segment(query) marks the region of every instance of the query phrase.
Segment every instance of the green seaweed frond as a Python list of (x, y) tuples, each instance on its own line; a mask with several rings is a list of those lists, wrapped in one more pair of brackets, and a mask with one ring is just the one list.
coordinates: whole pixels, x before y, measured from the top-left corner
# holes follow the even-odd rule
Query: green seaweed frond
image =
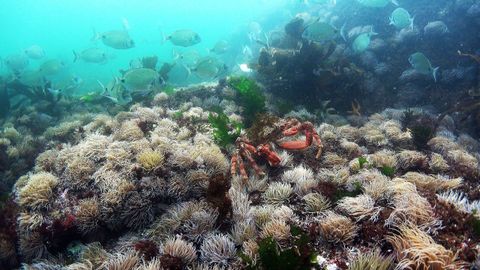
[(395, 168), (388, 166), (384, 166), (380, 168), (380, 172), (386, 176), (390, 177), (390, 178), (394, 177), (394, 176), (396, 172)]
[(333, 199), (336, 202), (344, 198), (345, 197), (354, 197), (358, 195), (362, 194), (362, 184), (359, 182), (357, 181), (353, 183), (353, 190), (349, 191), (349, 190), (340, 189), (340, 187), (335, 193)]
[(175, 88), (174, 87), (170, 85), (168, 85), (164, 86), (161, 90), (161, 92), (163, 92), (170, 96), (170, 95), (174, 94), (175, 90)]
[(214, 140), (219, 146), (224, 148), (231, 144), (233, 144), (240, 135), (242, 127), (242, 124), (237, 122), (231, 121), (225, 113), (221, 109), (217, 109), (214, 113), (210, 113), (208, 119), (210, 123), (214, 130), (213, 132)]
[(360, 168), (364, 168), (364, 166), (367, 162), (368, 164), (368, 161), (366, 157), (361, 156), (361, 157), (358, 158), (358, 163), (359, 161)]
[(232, 77), (228, 79), (228, 84), (237, 92), (240, 105), (244, 108), (243, 115), (246, 125), (249, 126), (253, 123), (255, 118), (258, 113), (265, 111), (265, 102), (266, 98), (262, 91), (261, 87), (253, 80), (245, 77)]
[(414, 144), (415, 145), (417, 149), (422, 150), (426, 148), (427, 148), (427, 144), (430, 139), (433, 138), (434, 133), (434, 129), (428, 126), (418, 124), (409, 128), (411, 132)]
[(247, 266), (247, 269), (281, 270), (310, 269), (315, 265), (316, 261), (317, 253), (315, 253), (310, 245), (311, 238), (306, 233), (296, 226), (291, 226), (291, 234), (294, 239), (294, 243), (293, 247), (281, 250), (279, 243), (271, 237), (265, 238), (259, 242), (259, 264), (254, 264), (252, 259), (244, 254), (240, 254), (240, 257)]
[(472, 218), (470, 220), (470, 224), (471, 224), (474, 236), (478, 238), (480, 237), (480, 219), (478, 218), (477, 217), (477, 210), (473, 210), (472, 213)]

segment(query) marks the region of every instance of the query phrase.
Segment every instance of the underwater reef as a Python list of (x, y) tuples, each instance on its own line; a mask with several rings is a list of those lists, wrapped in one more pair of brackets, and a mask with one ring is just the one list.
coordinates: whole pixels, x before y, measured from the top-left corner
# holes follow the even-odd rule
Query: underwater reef
[[(269, 94), (256, 100), (264, 100), (267, 109), (253, 115), (245, 113), (246, 97), (228, 81), (217, 84), (204, 84), (178, 90), (171, 94), (159, 93), (150, 99), (114, 113), (85, 114), (81, 111), (44, 130), (42, 137), (46, 145), (36, 150), (34, 165), (15, 182), (12, 193), (0, 203), (0, 260), (2, 268), (48, 269), (466, 269), (479, 266), (480, 212), (479, 164), (480, 142), (467, 134), (457, 132), (454, 118), (447, 115), (439, 121), (427, 111), (414, 108), (407, 110), (387, 109), (369, 116), (320, 116), (294, 111), (284, 118), (266, 114), (273, 105)], [(8, 122), (1, 135), (8, 154), (31, 142), (19, 135), (20, 127), (17, 120)], [(269, 145), (269, 155), (247, 155), (240, 141), (256, 146)], [(306, 127), (301, 134), (287, 134), (284, 122), (291, 123), (295, 118)], [(239, 152), (242, 165), (247, 177), (231, 164), (230, 159)], [(238, 134), (236, 123), (245, 123), (245, 117), (251, 117), (251, 124)], [(229, 134), (228, 141), (219, 141), (215, 134)], [(310, 142), (312, 134), (318, 134), (321, 143)], [(302, 148), (290, 152), (288, 142)], [(255, 85), (258, 94), (263, 95), (261, 85)], [(308, 129), (307, 120), (313, 123), (313, 130)]]

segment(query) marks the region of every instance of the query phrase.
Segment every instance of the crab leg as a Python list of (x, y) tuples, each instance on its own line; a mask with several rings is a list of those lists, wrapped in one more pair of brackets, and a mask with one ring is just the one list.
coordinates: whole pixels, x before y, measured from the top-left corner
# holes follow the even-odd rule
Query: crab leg
[(238, 161), (240, 174), (242, 178), (244, 181), (248, 181), (248, 175), (245, 168), (244, 163), (241, 157), (240, 159), (239, 157)]
[(279, 143), (279, 146), (284, 149), (291, 150), (303, 150), (310, 146), (311, 142), (309, 145), (307, 142), (308, 141), (285, 141), (287, 142), (283, 142)]
[(265, 174), (258, 166), (255, 161), (250, 154), (245, 154), (244, 156), (246, 157), (249, 162), (250, 166), (251, 165), (255, 171), (257, 175), (262, 176)]
[(316, 132), (314, 133), (313, 134), (313, 138), (317, 144), (318, 148), (318, 150), (316, 155), (316, 159), (319, 159), (322, 153), (323, 149), (323, 145), (319, 136)]
[(238, 152), (236, 152), (232, 155), (231, 162), (231, 174), (232, 176), (237, 174), (237, 170), (238, 156), (239, 156)]
[(281, 159), (278, 155), (278, 154), (271, 150), (271, 149), (270, 145), (266, 144), (262, 144), (258, 146), (257, 151), (258, 152), (267, 157), (267, 161), (269, 162), (270, 166), (277, 166), (280, 164), (281, 160)]

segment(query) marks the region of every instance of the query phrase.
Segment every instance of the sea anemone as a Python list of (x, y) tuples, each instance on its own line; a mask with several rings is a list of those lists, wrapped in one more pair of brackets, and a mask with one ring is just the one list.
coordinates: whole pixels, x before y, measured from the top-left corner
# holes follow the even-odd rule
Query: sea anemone
[(462, 192), (450, 190), (436, 195), (438, 199), (438, 200), (452, 205), (460, 212), (469, 213), (470, 207), (470, 203), (466, 194)]
[(217, 209), (210, 209), (206, 210), (201, 210), (193, 212), (189, 219), (184, 222), (180, 228), (181, 231), (184, 232), (185, 237), (197, 243), (203, 239), (205, 235), (214, 230), (218, 216), (219, 215)]
[(152, 104), (156, 106), (164, 104), (169, 98), (169, 95), (167, 93), (163, 92), (161, 92), (154, 96), (154, 98)]
[(94, 242), (87, 245), (80, 255), (80, 259), (83, 261), (87, 261), (91, 263), (92, 263), (94, 269), (99, 269), (101, 265), (105, 263), (108, 259), (109, 255), (98, 242)]
[(335, 132), (341, 137), (349, 141), (356, 142), (361, 138), (361, 134), (358, 128), (354, 127), (353, 127), (350, 125), (342, 125), (344, 126), (337, 127), (335, 128)]
[(357, 234), (358, 230), (358, 226), (347, 217), (338, 214), (332, 211), (327, 211), (325, 215), (321, 219), (319, 222), (319, 226), (322, 237), (328, 242), (337, 244), (342, 243), (348, 243), (352, 241)]
[(243, 221), (248, 217), (248, 215), (250, 208), (250, 203), (248, 195), (235, 189), (231, 188), (229, 191), (229, 196), (231, 200), (232, 204), (233, 215), (233, 219), (238, 222)]
[[(146, 262), (147, 261), (142, 261), (141, 265), (140, 265), (134, 270), (157, 270), (162, 269), (161, 261), (159, 259), (155, 258), (151, 260)], [(73, 268), (72, 270), (74, 270)]]
[(64, 175), (66, 180), (76, 187), (82, 188), (86, 187), (90, 180), (91, 180), (91, 176), (96, 170), (94, 162), (86, 158), (79, 156), (73, 157), (66, 163)]
[(236, 257), (236, 250), (234, 242), (228, 236), (221, 234), (213, 234), (205, 239), (200, 249), (201, 256), (202, 260), (209, 263), (218, 264), (221, 266), (228, 266), (231, 261)]
[(137, 160), (140, 164), (145, 170), (150, 171), (159, 167), (163, 165), (165, 158), (163, 154), (157, 151), (150, 150), (146, 150), (142, 152), (137, 156)]
[(272, 205), (264, 205), (260, 206), (256, 206), (251, 208), (250, 213), (253, 217), (257, 226), (261, 228), (264, 224), (272, 220), (273, 218), (273, 213), (275, 209), (276, 208)]
[(74, 121), (70, 121), (72, 122), (67, 121), (63, 122), (58, 125), (54, 127), (49, 127), (43, 134), (47, 140), (56, 140), (65, 141), (71, 136), (82, 126), (82, 122), (78, 120)]
[(326, 167), (327, 168), (336, 168), (344, 165), (349, 161), (335, 153), (331, 152), (327, 152), (322, 155), (322, 165)]
[(317, 212), (321, 212), (327, 210), (331, 206), (329, 201), (326, 197), (321, 194), (317, 193), (310, 193), (302, 197), (305, 202), (305, 208), (307, 212), (315, 213)]
[(447, 157), (451, 163), (451, 164), (457, 168), (460, 173), (465, 173), (471, 175), (475, 175), (475, 173), (478, 173), (479, 169), (479, 164), (477, 159), (473, 156), (467, 152), (463, 150), (453, 150), (448, 152)]
[(254, 220), (251, 218), (246, 219), (241, 221), (237, 221), (233, 226), (231, 233), (233, 239), (237, 245), (240, 245), (249, 240), (249, 239), (253, 239), (257, 236), (257, 232)]
[(293, 191), (292, 187), (288, 184), (279, 182), (273, 182), (275, 183), (271, 183), (263, 195), (264, 200), (269, 204), (278, 205), (285, 203), (289, 198), (291, 195)]
[(279, 151), (278, 154), (280, 158), (281, 161), (279, 165), (282, 167), (291, 167), (293, 162), (293, 157), (289, 152), (285, 151)]
[(98, 228), (98, 225), (100, 217), (100, 206), (97, 198), (90, 198), (88, 199), (84, 199), (79, 202), (76, 210), (75, 215), (77, 222), (77, 226), (83, 234), (87, 234), (94, 231)]
[(281, 177), (283, 182), (290, 183), (295, 183), (298, 181), (303, 180), (314, 179), (314, 174), (312, 170), (308, 168), (306, 168), (302, 165), (301, 165), (289, 170), (285, 171)]
[(290, 236), (290, 226), (283, 220), (279, 220), (275, 219), (264, 224), (261, 231), (260, 237), (264, 239), (265, 238), (271, 237), (277, 240), (278, 241), (282, 241), (287, 240)]
[(366, 253), (361, 253), (352, 261), (350, 263), (348, 270), (386, 270), (391, 269), (393, 263), (393, 259), (391, 256), (387, 257), (382, 256), (378, 250), (377, 250)]
[(360, 129), (364, 136), (363, 136), (366, 142), (370, 145), (378, 147), (387, 145), (388, 141), (386, 137), (383, 132), (379, 129), (371, 125), (365, 125)]
[(39, 213), (35, 213), (23, 212), (21, 213), (20, 213), (17, 219), (17, 224), (21, 231), (26, 231), (24, 232), (33, 231), (39, 228), (45, 221), (45, 219), (43, 215)]
[(426, 168), (428, 163), (427, 160), (427, 156), (421, 152), (408, 150), (404, 150), (396, 155), (397, 159), (397, 167), (404, 170), (423, 168)]
[(19, 252), (27, 262), (28, 261), (36, 260), (48, 257), (50, 254), (45, 243), (47, 241), (42, 234), (37, 231), (33, 231), (35, 232), (30, 232), (19, 235)]
[(294, 191), (298, 196), (302, 196), (311, 192), (314, 188), (318, 186), (318, 181), (315, 179), (312, 178), (308, 179), (303, 179), (296, 182), (294, 186)]
[(142, 228), (148, 225), (153, 222), (154, 218), (154, 212), (153, 205), (151, 201), (143, 197), (140, 193), (136, 192), (132, 192), (125, 200), (123, 203), (124, 207), (121, 211), (120, 216), (124, 224), (129, 228), (137, 229)]
[(140, 263), (141, 259), (136, 252), (128, 252), (127, 253), (123, 253), (115, 254), (107, 261), (106, 260), (102, 266), (102, 269), (117, 270), (134, 270), (136, 266)]
[(192, 263), (196, 261), (197, 257), (196, 250), (192, 243), (187, 242), (177, 237), (178, 238), (171, 238), (165, 241), (161, 248), (161, 252), (164, 254), (181, 259), (182, 262), (187, 265)]
[(344, 139), (340, 141), (340, 146), (347, 156), (351, 157), (355, 157), (361, 155), (363, 152), (362, 148), (356, 143), (354, 142), (349, 141), (345, 139)]
[(242, 246), (243, 252), (246, 255), (251, 259), (253, 264), (255, 265), (259, 258), (259, 253), (258, 255), (259, 250), (259, 246), (255, 240), (251, 239), (249, 240), (244, 242)]
[(413, 183), (419, 188), (423, 189), (437, 192), (438, 191), (457, 188), (461, 186), (463, 182), (463, 180), (461, 177), (452, 179), (440, 175), (436, 177), (427, 175), (421, 173), (415, 172), (409, 172), (402, 176), (402, 178), (409, 182)]
[(410, 224), (411, 225), (403, 225), (398, 227), (397, 232), (398, 233), (387, 236), (386, 239), (394, 248), (398, 262), (397, 269), (461, 269), (465, 266), (462, 262), (458, 261), (456, 254), (451, 251), (446, 249), (441, 245), (437, 244), (429, 235), (415, 226)]
[(145, 136), (143, 132), (140, 128), (135, 120), (129, 120), (124, 122), (123, 122), (119, 128), (114, 132), (114, 138), (115, 140), (126, 141), (132, 141), (141, 139)]
[(407, 223), (414, 224), (429, 231), (435, 232), (441, 225), (441, 221), (436, 218), (433, 208), (430, 204), (427, 199), (414, 192), (409, 192), (394, 196), (393, 205), (396, 207), (385, 222), (386, 226), (392, 226), (397, 227)]
[(54, 189), (58, 183), (57, 177), (50, 173), (41, 172), (29, 176), (27, 184), (19, 190), (18, 199), (20, 206), (36, 210), (43, 209), (47, 207), (53, 194)]
[(55, 168), (55, 164), (57, 157), (59, 153), (56, 149), (51, 149), (39, 154), (35, 161), (35, 171), (38, 171), (53, 172)]
[(442, 155), (447, 153), (449, 151), (455, 150), (459, 150), (460, 146), (454, 141), (449, 138), (442, 136), (437, 136), (433, 138), (427, 143), (429, 147), (430, 147), (432, 151), (442, 154)]
[(368, 218), (375, 221), (378, 217), (382, 207), (376, 207), (375, 202), (370, 196), (362, 194), (356, 197), (346, 197), (340, 200), (337, 204), (337, 208), (344, 213), (355, 218), (358, 222), (363, 219)]
[(367, 156), (368, 165), (372, 165), (372, 166), (377, 168), (388, 167), (394, 168), (397, 167), (397, 160), (395, 157), (395, 152), (388, 150), (383, 149)]
[(449, 168), (449, 166), (447, 162), (443, 157), (442, 155), (436, 153), (432, 153), (428, 165), (429, 163), (429, 168), (434, 172), (444, 172), (448, 170)]
[(392, 194), (390, 188), (390, 184), (391, 184), (389, 180), (380, 178), (378, 178), (366, 183), (362, 185), (365, 194), (369, 196), (376, 201), (389, 198)]

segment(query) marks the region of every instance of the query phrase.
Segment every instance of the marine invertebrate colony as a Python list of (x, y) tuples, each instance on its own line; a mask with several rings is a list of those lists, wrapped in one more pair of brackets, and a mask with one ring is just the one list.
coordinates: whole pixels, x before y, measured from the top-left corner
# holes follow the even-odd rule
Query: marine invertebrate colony
[[(231, 165), (226, 157), (233, 151), (230, 146), (220, 148), (203, 109), (178, 101), (192, 96), (183, 93), (169, 96), (172, 108), (132, 106), (131, 110), (109, 118), (107, 129), (94, 118), (83, 127), (83, 135), (71, 143), (49, 150), (38, 158), (35, 171), (22, 177), (17, 181), (14, 192), (20, 210), (17, 222), (19, 250), (25, 261), (33, 266), (37, 260), (44, 260), (42, 267), (122, 267), (144, 269), (159, 267), (174, 269), (180, 267), (196, 269), (261, 267), (265, 269), (282, 269), (277, 262), (285, 262), (285, 267), (292, 265), (311, 266), (318, 253), (322, 254), (323, 264), (344, 267), (348, 262), (354, 270), (369, 261), (379, 269), (397, 266), (460, 266), (474, 261), (476, 250), (468, 239), (474, 237), (474, 229), (468, 229), (450, 246), (448, 224), (461, 224), (463, 229), (474, 223), (478, 203), (467, 190), (473, 186), (477, 159), (475, 143), (469, 142), (464, 149), (454, 137), (447, 139), (451, 145), (439, 147), (440, 136), (429, 141), (432, 152), (413, 150), (411, 138), (402, 133), (401, 124), (386, 113), (372, 115), (364, 125), (359, 127), (323, 124), (316, 128), (312, 123), (280, 118), (263, 125), (264, 135), (258, 137), (258, 147), (244, 137), (237, 138)], [(394, 256), (376, 253), (386, 239), (394, 248)], [(80, 255), (70, 258), (68, 245), (77, 248)], [(247, 162), (261, 177), (249, 177)], [(99, 240), (98, 244), (76, 244), (93, 238)], [(440, 211), (445, 208), (458, 214), (448, 217)], [(175, 105), (181, 107), (185, 115), (175, 115)], [(284, 155), (277, 155), (277, 149), (287, 145)], [(0, 241), (0, 247), (7, 249), (9, 242)], [(296, 139), (285, 138), (294, 134), (300, 138)], [(281, 156), (289, 159), (283, 166)], [(202, 104), (202, 97), (194, 103)]]

